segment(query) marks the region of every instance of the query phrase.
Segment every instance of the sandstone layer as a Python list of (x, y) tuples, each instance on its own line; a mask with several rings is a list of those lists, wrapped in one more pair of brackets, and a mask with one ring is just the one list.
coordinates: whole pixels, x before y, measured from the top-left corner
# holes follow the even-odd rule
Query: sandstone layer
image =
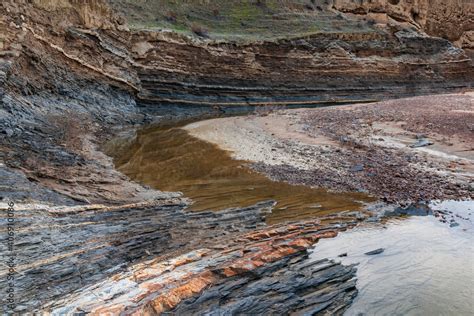
[[(360, 30), (332, 29), (300, 36), (247, 43), (198, 38), (160, 31), (130, 31), (123, 18), (117, 16), (105, 0), (7, 0), (0, 3), (0, 172), (6, 180), (0, 185), (1, 200), (15, 202), (16, 312), (67, 310), (99, 311), (102, 307), (126, 314), (136, 311), (191, 313), (206, 305), (210, 312), (229, 311), (260, 312), (262, 307), (276, 301), (276, 313), (294, 311), (343, 313), (356, 293), (353, 280), (354, 268), (328, 262), (308, 263), (305, 251), (320, 238), (333, 236), (365, 216), (343, 214), (325, 220), (323, 225), (317, 220), (266, 227), (263, 220), (273, 202), (219, 212), (190, 213), (185, 209), (190, 202), (179, 194), (160, 192), (134, 183), (114, 169), (112, 159), (101, 152), (100, 145), (117, 133), (131, 133), (141, 124), (162, 118), (154, 115), (170, 114), (174, 117), (244, 109), (251, 105), (307, 105), (376, 99), (472, 88), (473, 75), (471, 60), (464, 50), (445, 39), (426, 35), (430, 23), (409, 25), (395, 19), (382, 23), (370, 23), (332, 8), (322, 8), (330, 20), (337, 19), (337, 25), (362, 23)], [(192, 260), (169, 282), (165, 291), (152, 281), (144, 291), (143, 282), (170, 277), (166, 269), (181, 261), (183, 252), (190, 254)], [(242, 301), (259, 285), (268, 296), (255, 295), (255, 302)], [(221, 311), (217, 308), (219, 295), (234, 287)], [(7, 289), (7, 272), (2, 265), (0, 285)], [(469, 32), (448, 39), (469, 43)], [(109, 288), (120, 289), (123, 284), (126, 291), (107, 297)], [(278, 279), (285, 284), (281, 291), (274, 284)], [(226, 246), (235, 250), (235, 255), (224, 252)], [(104, 295), (100, 303), (92, 292)], [(10, 254), (2, 243), (1, 254)], [(311, 281), (299, 278), (302, 273)], [(2, 214), (8, 208), (2, 203)], [(144, 279), (134, 279), (140, 273)]]
[(430, 35), (445, 38), (455, 43), (459, 47), (469, 50), (474, 48), (472, 40), (472, 32), (474, 28), (474, 5), (471, 1), (459, 0), (393, 0), (359, 1), (341, 0), (333, 0), (333, 6), (335, 9), (360, 15), (365, 15), (372, 18), (378, 22), (393, 20), (410, 24), (415, 26), (421, 29)]
[(297, 38), (250, 44), (215, 43), (211, 42), (193, 43), (183, 38), (171, 41), (159, 33), (140, 32), (133, 37), (137, 73), (140, 79), (142, 88), (138, 96), (139, 106), (163, 111), (166, 106), (194, 106), (215, 107), (225, 111), (231, 108), (255, 105), (315, 105), (323, 103), (366, 101), (471, 88), (473, 77), (471, 60), (464, 52), (444, 39), (430, 37), (415, 30), (398, 26), (393, 28), (375, 28), (367, 31), (320, 33)]
[[(216, 213), (206, 212), (189, 214), (183, 210), (186, 205), (181, 199), (167, 197), (162, 199), (136, 204), (108, 207), (101, 205), (71, 206), (17, 205), (15, 219), (15, 248), (16, 258), (15, 297), (18, 313), (31, 312), (38, 309), (41, 305), (58, 300), (67, 294), (97, 282), (122, 270), (132, 263), (149, 258), (161, 258), (174, 255), (219, 241), (224, 242), (230, 236), (264, 226), (265, 215), (273, 203), (263, 203), (250, 208), (229, 210)], [(0, 279), (3, 288), (7, 288), (7, 271), (2, 269)], [(6, 233), (6, 226), (2, 226), (2, 234)], [(2, 252), (7, 253), (6, 249), (2, 248)]]

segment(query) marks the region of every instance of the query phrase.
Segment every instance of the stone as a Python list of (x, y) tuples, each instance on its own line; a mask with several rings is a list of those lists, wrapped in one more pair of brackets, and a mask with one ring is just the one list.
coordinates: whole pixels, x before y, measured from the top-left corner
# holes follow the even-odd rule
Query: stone
[(409, 146), (412, 148), (417, 148), (422, 147), (429, 146), (434, 144), (435, 143), (427, 139), (423, 138), (422, 139), (418, 139), (416, 142)]
[(4, 129), (0, 132), (3, 134), (7, 135), (7, 137), (10, 137), (14, 135), (14, 131), (12, 129), (8, 128)]
[(380, 248), (373, 250), (365, 253), (365, 255), (375, 255), (383, 253), (385, 249), (383, 248)]
[(353, 172), (360, 172), (364, 170), (364, 166), (360, 164), (356, 165), (355, 165), (351, 167), (350, 171)]
[(469, 183), (468, 187), (468, 191), (473, 192), (474, 192), (474, 183)]
[[(332, 238), (340, 231), (352, 226), (344, 225), (321, 225), (318, 219), (290, 224), (279, 224), (267, 227), (260, 227), (256, 231), (235, 235), (227, 240), (227, 247), (210, 245), (197, 251), (188, 252), (170, 259), (151, 259), (131, 266), (81, 290), (42, 306), (39, 311), (58, 314), (88, 311), (93, 314), (132, 312), (139, 314), (149, 311), (159, 314), (166, 313), (189, 315), (216, 314), (264, 314), (270, 312), (276, 314), (285, 314), (305, 309), (329, 314), (347, 309), (357, 293), (355, 275), (356, 269), (354, 264), (346, 266), (327, 259), (316, 261), (311, 261), (307, 249), (322, 238)], [(190, 232), (190, 236), (196, 236), (196, 232)]]
[(426, 216), (431, 215), (434, 213), (433, 212), (429, 206), (429, 205), (422, 203), (418, 203), (414, 204), (409, 204), (408, 206), (402, 207), (398, 207), (390, 211), (385, 212), (384, 216), (398, 216), (405, 215), (414, 216)]
[[(425, 35), (424, 28), (437, 35), (436, 24), (421, 23), (430, 16), (421, 11), (412, 32), (403, 31), (404, 26), (394, 22), (394, 30), (345, 32), (341, 30), (308, 34), (303, 42), (285, 38), (252, 43), (205, 41), (169, 32), (128, 30), (105, 1), (17, 0), (0, 4), (0, 32), (2, 47), (0, 64), (2, 133), (10, 137), (0, 137), (1, 159), (7, 166), (21, 168), (24, 174), (2, 166), (1, 197), (57, 205), (55, 207), (17, 203), (18, 275), (16, 280), (18, 314), (48, 311), (107, 314), (138, 312), (215, 313), (304, 313), (338, 314), (346, 310), (357, 293), (354, 268), (329, 261), (311, 262), (306, 250), (322, 238), (331, 238), (355, 223), (341, 224), (342, 219), (329, 218), (338, 225), (322, 225), (319, 219), (266, 227), (265, 218), (272, 203), (259, 203), (249, 207), (217, 212), (190, 213), (184, 210), (190, 203), (175, 193), (161, 193), (137, 185), (132, 186), (134, 193), (146, 191), (131, 202), (119, 189), (132, 184), (106, 164), (91, 153), (93, 148), (118, 131), (143, 123), (143, 117), (178, 118), (214, 113), (216, 104), (224, 111), (246, 111), (250, 106), (275, 103), (316, 105), (379, 99), (462, 89), (470, 86), (472, 69), (465, 53), (443, 39)], [(88, 150), (66, 148), (52, 131), (48, 116), (58, 114), (65, 118), (86, 112), (98, 135), (80, 132)], [(338, 15), (338, 21), (346, 23), (353, 17)], [(13, 126), (23, 126), (22, 136), (15, 133)], [(346, 3), (341, 11), (352, 10)], [(3, 277), (0, 287), (7, 288)]]
[[(273, 202), (268, 202), (247, 208), (234, 209), (215, 212), (188, 213), (183, 210), (187, 204), (179, 200), (164, 199), (151, 202), (118, 206), (89, 205), (40, 208), (22, 208), (17, 205), (16, 218), (17, 261), (22, 263), (17, 269), (16, 287), (24, 288), (15, 297), (17, 304), (25, 307), (24, 311), (31, 311), (48, 302), (60, 300), (64, 295), (107, 278), (125, 269), (128, 265), (147, 259), (156, 258), (170, 253), (202, 248), (207, 244), (256, 229), (264, 226), (265, 216)], [(200, 259), (192, 251), (188, 257), (173, 261), (175, 265)], [(0, 286), (6, 287), (7, 280), (4, 278), (0, 280)], [(43, 229), (42, 224), (52, 228)]]

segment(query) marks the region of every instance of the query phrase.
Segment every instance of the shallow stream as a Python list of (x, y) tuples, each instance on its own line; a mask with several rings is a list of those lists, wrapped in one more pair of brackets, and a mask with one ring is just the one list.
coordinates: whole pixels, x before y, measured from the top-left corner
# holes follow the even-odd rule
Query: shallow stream
[(178, 191), (183, 192), (185, 196), (191, 198), (193, 203), (190, 209), (194, 211), (219, 210), (235, 207), (241, 207), (250, 206), (265, 200), (274, 200), (278, 203), (266, 220), (269, 224), (282, 221), (314, 217), (342, 211), (359, 210), (363, 204), (361, 201), (371, 201), (366, 195), (358, 193), (331, 193), (321, 189), (315, 189), (300, 185), (291, 185), (286, 183), (273, 181), (261, 174), (254, 172), (247, 166), (247, 162), (232, 159), (229, 153), (212, 144), (195, 138), (179, 127), (157, 127), (140, 130), (134, 141), (121, 150), (116, 156), (115, 162), (119, 170), (134, 180), (162, 191)]
[[(451, 212), (459, 226), (451, 227), (449, 223), (443, 223), (433, 216), (416, 216), (400, 219), (393, 219), (384, 224), (367, 224), (341, 234), (335, 238), (321, 240), (312, 251), (311, 258), (315, 260), (326, 258), (332, 258), (345, 264), (358, 264), (357, 279), (357, 286), (359, 293), (351, 307), (344, 315), (474, 315), (474, 201), (460, 202), (450, 201), (434, 205), (433, 208)], [(364, 253), (381, 248), (385, 249), (383, 253), (375, 255), (368, 255)], [(348, 256), (338, 257), (344, 253)]]
[[(333, 258), (345, 264), (358, 264), (357, 283), (359, 294), (345, 315), (474, 315), (474, 236), (473, 224), (474, 202), (454, 202), (450, 201), (431, 205), (433, 210), (440, 210), (445, 214), (438, 218), (432, 215), (392, 218), (383, 223), (363, 224), (332, 239), (321, 240), (312, 251), (311, 258), (315, 260), (326, 258)], [(277, 204), (267, 219), (269, 224), (324, 215), (346, 210), (359, 210), (370, 198), (362, 194), (350, 193), (344, 194), (272, 181), (263, 175), (252, 171), (245, 162), (232, 159), (229, 153), (211, 144), (192, 137), (184, 130), (177, 126), (147, 128), (140, 131), (132, 143), (120, 146), (121, 150), (116, 151), (115, 162), (120, 171), (137, 181), (163, 191), (180, 191), (194, 201), (190, 209), (194, 211), (213, 210), (249, 206), (264, 200), (275, 200)], [(383, 253), (369, 256), (364, 253), (384, 247)], [(446, 222), (439, 222), (445, 216)]]

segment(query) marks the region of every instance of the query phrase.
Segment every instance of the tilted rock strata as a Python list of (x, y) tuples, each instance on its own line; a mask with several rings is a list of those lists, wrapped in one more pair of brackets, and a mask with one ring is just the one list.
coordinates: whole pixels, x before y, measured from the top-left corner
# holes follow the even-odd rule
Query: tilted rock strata
[[(112, 161), (98, 150), (98, 139), (109, 137), (113, 128), (143, 122), (143, 116), (136, 107), (133, 92), (139, 83), (134, 73), (128, 70), (131, 64), (124, 43), (126, 38), (101, 35), (101, 31), (86, 29), (76, 13), (77, 5), (49, 11), (39, 9), (27, 1), (5, 1), (0, 4), (0, 32), (2, 47), (0, 54), (0, 144), (0, 159), (8, 167), (20, 169), (30, 180), (57, 192), (78, 203), (130, 203), (156, 197), (158, 195), (131, 182), (113, 169)], [(62, 204), (61, 199), (51, 195), (44, 201)], [(68, 138), (75, 139), (75, 147), (67, 146)], [(110, 34), (119, 34), (117, 28), (109, 28)]]
[(283, 259), (267, 267), (257, 269), (254, 273), (230, 281), (224, 281), (215, 286), (205, 290), (200, 297), (186, 300), (171, 312), (176, 314), (201, 315), (201, 310), (211, 315), (221, 315), (225, 313), (234, 313), (268, 315), (279, 315), (289, 313), (296, 315), (320, 314), (335, 315), (342, 315), (357, 294), (355, 275), (355, 268), (351, 266), (346, 267), (331, 261), (312, 262), (306, 259), (306, 252), (294, 258)]
[(356, 295), (355, 282), (355, 269), (350, 266), (346, 267), (327, 260), (316, 262), (309, 262), (306, 250), (320, 239), (334, 237), (338, 232), (347, 228), (347, 224), (322, 225), (317, 221), (308, 221), (287, 225), (278, 225), (248, 233), (234, 239), (227, 244), (216, 243), (213, 247), (203, 248), (166, 261), (152, 260), (131, 267), (126, 271), (43, 308), (54, 313), (66, 313), (85, 312), (94, 315), (110, 314), (115, 315), (158, 315), (168, 311), (174, 314), (197, 314), (208, 313), (218, 315), (224, 313), (251, 314), (265, 314), (294, 312), (303, 314), (308, 313), (321, 312), (342, 314)]
[[(102, 194), (114, 180), (121, 187), (127, 180), (105, 172), (112, 164), (97, 163), (96, 156), (85, 153), (88, 144), (69, 149), (50, 130), (52, 123), (83, 114), (91, 118), (75, 133), (92, 142), (108, 137), (117, 129), (143, 122), (144, 116), (136, 105), (137, 96), (141, 106), (206, 105), (234, 102), (238, 105), (250, 103), (292, 102), (297, 103), (385, 97), (467, 87), (473, 80), (468, 57), (445, 40), (427, 37), (416, 31), (407, 31), (397, 24), (392, 31), (374, 29), (370, 32), (317, 34), (304, 38), (249, 44), (207, 42), (159, 32), (130, 32), (107, 8), (104, 1), (8, 0), (0, 3), (0, 95), (1, 159), (7, 167), (21, 170), (39, 186), (44, 185), (50, 189), (37, 188), (39, 194), (31, 197), (56, 203), (122, 202), (123, 192)], [(147, 204), (112, 207), (83, 206), (50, 211), (48, 207), (18, 210), (16, 243), (17, 257), (18, 312), (30, 311), (75, 291), (77, 306), (99, 310), (101, 303), (120, 312), (126, 306), (158, 312), (173, 309), (187, 311), (194, 309), (192, 300), (180, 305), (181, 300), (191, 299), (208, 285), (206, 303), (212, 309), (216, 305), (211, 293), (245, 275), (244, 284), (231, 294), (239, 298), (248, 296), (255, 281), (250, 275), (259, 273), (269, 280), (279, 278), (272, 269), (287, 273), (288, 298), (271, 291), (269, 296), (293, 309), (312, 307), (330, 312), (343, 311), (355, 293), (353, 281), (347, 281), (354, 273), (353, 268), (323, 263), (304, 265), (305, 250), (320, 237), (334, 236), (339, 227), (323, 228), (314, 223), (297, 224), (296, 228), (281, 226), (282, 230), (274, 235), (249, 235), (233, 243), (237, 258), (217, 248), (214, 244), (232, 245), (231, 238), (261, 226), (267, 205), (215, 213), (190, 214), (183, 211), (186, 203), (175, 195), (156, 193), (150, 197), (159, 201), (154, 205)], [(178, 275), (166, 292), (154, 289), (152, 279), (165, 276), (159, 271), (145, 271), (146, 264), (117, 275), (126, 281), (117, 287), (127, 290), (127, 283), (135, 289), (149, 282), (141, 301), (133, 302), (125, 299), (135, 291), (99, 303), (93, 294), (86, 302), (78, 299), (87, 293), (80, 290), (103, 280), (104, 287), (114, 282), (112, 277), (135, 261), (158, 257), (156, 264), (183, 252), (202, 248), (211, 249), (210, 254), (202, 258), (217, 260), (226, 254), (227, 261), (205, 265), (205, 275), (194, 274), (193, 265), (182, 265), (185, 275)], [(239, 306), (228, 303), (226, 307), (258, 311), (254, 305)], [(70, 188), (58, 196), (49, 190), (58, 186)], [(143, 271), (144, 281), (135, 281), (128, 277)], [(306, 289), (296, 297), (289, 294), (298, 286)], [(308, 276), (312, 282), (293, 277), (300, 272)], [(22, 194), (27, 199), (28, 184), (22, 181)], [(52, 308), (70, 306), (57, 302)], [(64, 171), (69, 168), (77, 170), (71, 175)], [(3, 269), (1, 283), (5, 288), (5, 275)], [(170, 293), (184, 294), (176, 300)], [(96, 174), (107, 174), (106, 181)]]
[[(265, 216), (273, 202), (259, 204), (252, 207), (215, 212), (188, 213), (183, 210), (186, 205), (179, 199), (170, 197), (152, 202), (111, 207), (95, 205), (68, 207), (28, 207), (16, 206), (15, 229), (16, 276), (15, 285), (18, 290), (15, 299), (18, 306), (16, 312), (31, 311), (46, 303), (60, 299), (64, 295), (110, 277), (132, 263), (141, 260), (175, 255), (218, 242), (224, 242), (228, 238), (234, 238), (238, 234), (264, 226)], [(0, 285), (6, 289), (6, 271), (2, 269), (0, 273)], [(7, 229), (5, 224), (2, 229)]]
[(473, 73), (463, 52), (454, 48), (444, 40), (425, 37), (416, 32), (376, 30), (350, 33), (322, 33), (298, 39), (248, 44), (205, 42), (169, 33), (151, 32), (129, 33), (118, 18), (113, 17), (103, 1), (89, 1), (79, 4), (74, 1), (38, 1), (31, 3), (27, 1), (2, 1), (0, 28), (2, 39), (0, 70), (2, 103), (1, 132), (8, 136), (1, 139), (3, 150), (0, 158), (10, 167), (22, 168), (29, 178), (82, 203), (113, 203), (136, 202), (150, 193), (135, 186), (125, 185), (126, 180), (106, 170), (112, 165), (97, 154), (86, 154), (87, 144), (75, 149), (65, 148), (52, 132), (50, 126), (60, 115), (87, 117), (75, 134), (82, 133), (82, 126), (92, 133), (91, 147), (98, 136), (107, 137), (115, 127), (143, 122), (144, 117), (135, 103), (138, 95), (139, 104), (147, 109), (167, 110), (172, 113), (190, 111), (190, 105), (201, 105), (209, 110), (212, 106), (262, 104), (312, 104), (342, 100), (367, 99), (431, 92), (447, 89), (464, 87), (471, 81)]

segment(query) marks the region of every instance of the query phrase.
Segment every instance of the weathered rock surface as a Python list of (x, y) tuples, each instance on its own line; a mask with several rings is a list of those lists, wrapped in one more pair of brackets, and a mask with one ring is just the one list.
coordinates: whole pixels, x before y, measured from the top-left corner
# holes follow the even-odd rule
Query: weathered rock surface
[[(473, 81), (471, 61), (463, 51), (444, 39), (426, 36), (419, 28), (412, 29), (399, 23), (363, 31), (318, 33), (298, 38), (243, 44), (203, 41), (161, 32), (129, 32), (122, 19), (116, 17), (103, 0), (7, 0), (0, 3), (0, 158), (7, 168), (0, 172), (19, 185), (13, 190), (2, 188), (2, 197), (56, 204), (87, 204), (74, 207), (24, 206), (16, 200), (16, 312), (47, 311), (108, 312), (196, 313), (199, 306), (213, 313), (236, 311), (244, 313), (261, 312), (263, 306), (273, 303), (274, 312), (302, 312), (343, 313), (356, 293), (353, 280), (354, 268), (326, 262), (307, 263), (306, 250), (320, 238), (335, 236), (345, 225), (321, 225), (316, 221), (260, 229), (269, 204), (220, 212), (187, 213), (183, 210), (188, 203), (177, 194), (157, 192), (132, 183), (112, 168), (112, 162), (99, 151), (97, 144), (119, 131), (145, 121), (144, 110), (180, 112), (192, 105), (205, 107), (207, 112), (216, 105), (291, 104), (295, 105), (378, 98), (469, 88)], [(6, 270), (0, 270), (0, 286), (6, 289)], [(462, 43), (470, 41), (469, 33), (462, 33)], [(6, 244), (1, 244), (0, 253), (6, 254)], [(226, 301), (222, 306), (216, 292)], [(99, 202), (109, 206), (90, 205)], [(143, 204), (123, 205), (139, 201)]]
[[(227, 237), (264, 226), (265, 215), (273, 204), (272, 202), (259, 204), (252, 207), (215, 212), (188, 213), (183, 210), (186, 205), (179, 199), (169, 198), (140, 204), (109, 207), (94, 205), (67, 207), (27, 206), (17, 205), (15, 215), (15, 242), (14, 251), (16, 255), (15, 298), (18, 312), (31, 311), (48, 302), (60, 299), (64, 295), (111, 276), (134, 262), (150, 258), (162, 258), (220, 242), (224, 244)], [(6, 288), (6, 270), (2, 269), (0, 273), (1, 288)], [(2, 243), (0, 252), (7, 253), (6, 244)], [(2, 230), (6, 230), (6, 218), (2, 218)]]
[(21, 172), (11, 169), (0, 163), (0, 178), (3, 180), (0, 184), (0, 201), (3, 201), (7, 196), (10, 200), (19, 201), (30, 199), (47, 203), (55, 204), (72, 205), (78, 203), (75, 201), (58, 193), (48, 189), (34, 182), (28, 180), (28, 178)]
[(365, 255), (369, 255), (370, 256), (379, 254), (383, 253), (385, 249), (383, 248), (380, 248), (373, 250), (365, 253)]
[[(3, 52), (0, 56), (0, 130), (6, 137), (0, 137), (0, 160), (8, 167), (21, 170), (29, 180), (79, 203), (131, 203), (153, 198), (156, 194), (128, 181), (123, 175), (114, 171), (112, 161), (100, 152), (97, 145), (99, 139), (108, 137), (114, 128), (143, 122), (143, 117), (137, 109), (132, 92), (137, 81), (132, 72), (128, 71), (130, 64), (120, 42), (124, 39), (103, 38), (87, 27), (93, 18), (81, 15), (98, 15), (106, 22), (109, 14), (103, 1), (90, 1), (79, 6), (76, 2), (58, 1), (37, 1), (33, 4), (26, 1), (3, 1), (0, 6), (0, 33), (3, 45)], [(110, 22), (106, 29), (110, 32), (118, 32), (119, 24)]]
[(341, 33), (319, 33), (299, 38), (249, 44), (207, 43), (191, 42), (183, 38), (172, 41), (159, 33), (137, 33), (132, 39), (141, 45), (149, 45), (146, 52), (135, 56), (137, 63), (136, 67), (142, 86), (138, 98), (140, 106), (161, 111), (164, 104), (171, 106), (217, 106), (225, 110), (237, 106), (262, 105), (306, 105), (346, 101), (369, 100), (450, 91), (471, 86), (473, 75), (470, 57), (444, 39), (430, 37), (411, 29), (375, 29), (365, 32)]
[[(74, 100), (97, 104), (93, 96), (116, 94), (119, 101), (127, 95), (136, 96), (141, 108), (159, 113), (170, 112), (170, 108), (180, 111), (189, 110), (189, 106), (211, 109), (253, 105), (277, 104), (306, 105), (344, 101), (368, 100), (447, 91), (471, 87), (474, 77), (470, 57), (446, 39), (427, 36), (418, 24), (403, 24), (413, 18), (409, 15), (400, 21), (373, 25), (357, 16), (332, 15), (339, 23), (359, 21), (365, 27), (349, 31), (336, 28), (293, 38), (247, 43), (204, 41), (168, 32), (150, 31), (129, 32), (123, 25), (124, 21), (114, 16), (103, 1), (91, 0), (79, 5), (73, 1), (39, 1), (27, 2), (3, 2), (2, 35), (6, 69), (5, 73), (12, 85), (23, 96), (40, 95), (51, 98), (58, 95)], [(403, 16), (408, 12), (424, 11), (422, 1), (398, 7), (382, 1), (376, 1), (371, 4), (362, 3), (366, 11), (383, 12)], [(117, 106), (104, 105), (100, 111), (91, 106), (84, 108), (94, 115), (117, 111)], [(336, 9), (351, 11), (353, 6), (343, 1), (333, 4)], [(466, 5), (466, 12), (459, 19), (469, 25), (470, 6)], [(26, 97), (32, 104), (44, 102), (35, 98)], [(73, 91), (81, 91), (81, 98), (76, 98)], [(452, 4), (455, 11), (465, 6)], [(93, 83), (102, 82), (99, 90)], [(42, 76), (35, 75), (33, 70), (40, 71)], [(97, 115), (97, 117), (113, 117), (113, 115)]]
[[(459, 1), (418, 0), (414, 1), (355, 1), (338, 0), (334, 1), (315, 1), (315, 5), (320, 7), (320, 13), (310, 17), (324, 19), (330, 27), (312, 33), (267, 41), (247, 43), (191, 39), (169, 33), (138, 31), (133, 34), (131, 43), (136, 69), (142, 85), (138, 98), (141, 106), (163, 112), (168, 106), (216, 106), (224, 109), (250, 105), (281, 104), (304, 105), (338, 101), (380, 99), (440, 92), (471, 86), (473, 79), (472, 63), (468, 55), (457, 47), (469, 48), (469, 41), (473, 26), (472, 4)], [(456, 47), (447, 40), (458, 43), (464, 42)], [(285, 6), (269, 1), (268, 5)], [(119, 8), (122, 1), (113, 1)], [(340, 25), (352, 25), (342, 29)], [(351, 26), (357, 22), (359, 27)]]
[(341, 314), (348, 306), (357, 293), (355, 286), (355, 268), (351, 266), (346, 267), (328, 260), (309, 262), (306, 250), (320, 239), (334, 237), (338, 231), (345, 230), (351, 224), (321, 225), (318, 220), (296, 223), (289, 225), (277, 225), (247, 233), (229, 240), (227, 244), (217, 243), (210, 247), (202, 248), (170, 260), (152, 260), (134, 266), (104, 281), (43, 307), (43, 310), (55, 313), (70, 313), (85, 312), (93, 315), (110, 314), (140, 315), (145, 314), (155, 315), (167, 312), (174, 314), (198, 314), (207, 313), (218, 315), (230, 313), (245, 314), (269, 314), (294, 312), (298, 314), (313, 313), (324, 313)]
[(463, 42), (461, 39), (468, 36), (472, 31), (474, 27), (474, 22), (473, 18), (474, 10), (474, 5), (471, 1), (455, 0), (384, 0), (361, 1), (341, 0), (333, 0), (333, 8), (345, 12), (349, 12), (361, 16), (366, 16), (379, 23), (401, 22), (416, 26), (432, 36), (442, 37), (455, 43), (460, 47), (467, 49), (473, 49), (474, 42)]

